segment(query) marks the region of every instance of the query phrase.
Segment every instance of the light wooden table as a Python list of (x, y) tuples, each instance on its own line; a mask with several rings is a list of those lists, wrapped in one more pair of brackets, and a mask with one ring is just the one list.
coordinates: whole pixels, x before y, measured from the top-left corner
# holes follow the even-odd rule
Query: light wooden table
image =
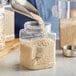
[(20, 48), (16, 49), (4, 56), (0, 57), (0, 76), (76, 76), (76, 57), (72, 58), (68, 58), (64, 57), (61, 55), (61, 51), (59, 50), (57, 50), (56, 62), (56, 66), (53, 68), (46, 69), (40, 70), (28, 70), (22, 66), (20, 64), (20, 49), (18, 49)]
[(6, 55), (12, 51), (14, 51), (17, 47), (18, 49), (20, 42), (19, 44), (19, 39), (14, 39), (14, 40), (7, 42), (6, 41), (6, 45), (4, 49), (2, 50), (0, 50), (0, 56), (2, 56)]

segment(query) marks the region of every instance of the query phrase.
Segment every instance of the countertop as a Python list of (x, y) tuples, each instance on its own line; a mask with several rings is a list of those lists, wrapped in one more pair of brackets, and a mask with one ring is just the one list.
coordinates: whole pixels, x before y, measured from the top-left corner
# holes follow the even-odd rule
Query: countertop
[(24, 68), (24, 67), (19, 64), (20, 63), (19, 59), (20, 61), (19, 56), (19, 48), (6, 55), (2, 57), (0, 57), (0, 76), (76, 76), (76, 57), (72, 58), (68, 58), (64, 57), (61, 55), (61, 51), (59, 50), (57, 50), (56, 61), (56, 66), (52, 68), (41, 70), (35, 70), (31, 71), (33, 70), (28, 70)]

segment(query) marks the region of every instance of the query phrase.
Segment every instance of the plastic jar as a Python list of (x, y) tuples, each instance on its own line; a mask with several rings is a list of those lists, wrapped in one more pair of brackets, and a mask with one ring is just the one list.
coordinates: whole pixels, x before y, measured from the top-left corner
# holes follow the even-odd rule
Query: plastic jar
[[(20, 59), (21, 65), (22, 65), (27, 68), (30, 69), (43, 69), (47, 68), (52, 67), (55, 65), (55, 52), (56, 44), (55, 46), (56, 42), (56, 35), (57, 34), (53, 33), (44, 32), (44, 34), (40, 28), (40, 26), (37, 22), (33, 21), (30, 21), (25, 23), (25, 28), (20, 30)], [(48, 23), (45, 23), (46, 26)]]
[(68, 56), (66, 57), (71, 57), (76, 56), (75, 51), (76, 53), (75, 49), (76, 51), (75, 47), (76, 49), (76, 0), (58, 0), (58, 11), (60, 22), (60, 45), (63, 51), (63, 55)]
[(0, 50), (2, 50), (3, 49), (5, 45), (5, 41), (4, 30), (4, 8), (0, 6)]

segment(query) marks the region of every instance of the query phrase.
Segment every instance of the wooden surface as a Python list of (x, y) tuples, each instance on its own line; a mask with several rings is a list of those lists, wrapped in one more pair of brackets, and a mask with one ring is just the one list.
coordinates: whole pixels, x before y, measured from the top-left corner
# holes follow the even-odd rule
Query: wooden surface
[(66, 45), (76, 46), (76, 18), (73, 18), (69, 19), (64, 19), (60, 21), (60, 44), (61, 48)]
[(6, 45), (4, 49), (2, 50), (0, 50), (0, 56), (2, 56), (6, 55), (11, 52), (15, 50), (17, 47), (18, 49), (20, 42), (19, 44), (19, 39), (14, 39), (14, 40), (7, 42), (6, 41)]

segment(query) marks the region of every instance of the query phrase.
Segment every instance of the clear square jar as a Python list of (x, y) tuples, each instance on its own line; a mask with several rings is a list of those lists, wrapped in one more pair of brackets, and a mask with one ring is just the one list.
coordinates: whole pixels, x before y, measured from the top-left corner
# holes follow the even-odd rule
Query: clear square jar
[[(52, 67), (55, 65), (55, 52), (56, 44), (55, 46), (56, 42), (56, 34), (54, 33), (50, 33), (52, 32), (48, 33), (47, 32), (43, 33), (42, 31), (39, 24), (37, 22), (33, 21), (30, 21), (25, 23), (25, 28), (20, 30), (20, 39), (19, 37), (20, 41), (20, 59), (21, 65), (22, 65), (28, 69), (43, 69), (47, 68)], [(47, 26), (46, 24), (49, 24), (47, 23), (44, 24)]]

